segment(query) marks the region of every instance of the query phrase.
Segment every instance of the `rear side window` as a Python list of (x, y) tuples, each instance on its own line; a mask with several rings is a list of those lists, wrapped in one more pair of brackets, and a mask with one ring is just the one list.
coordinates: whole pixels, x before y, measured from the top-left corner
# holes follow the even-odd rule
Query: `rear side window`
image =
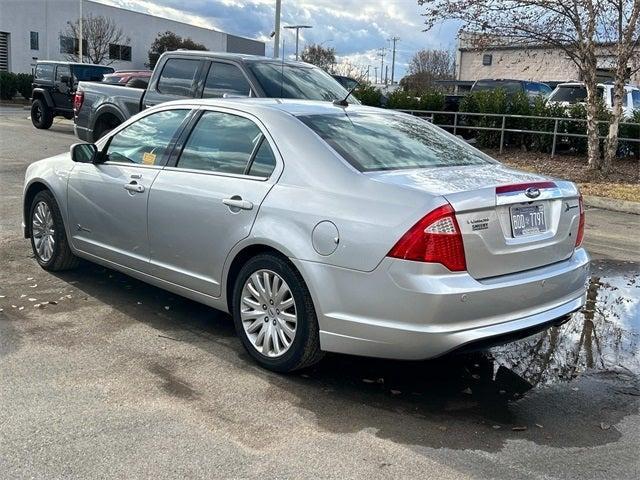
[(509, 93), (514, 93), (521, 92), (523, 88), (521, 83), (517, 81), (497, 80), (479, 80), (473, 85), (472, 90), (475, 91), (502, 89)]
[(171, 58), (166, 62), (161, 73), (157, 88), (160, 93), (189, 97), (192, 96), (194, 82), (200, 62), (199, 60)]
[(106, 154), (108, 161), (148, 165), (161, 165), (168, 150), (171, 141), (189, 112), (187, 109), (177, 109), (157, 112), (144, 117), (128, 126), (114, 135), (109, 143)]
[[(575, 86), (559, 86), (548, 99), (550, 100), (560, 102), (565, 102), (572, 104), (586, 101), (587, 95), (587, 89), (583, 86), (577, 85)], [(601, 87), (597, 87), (597, 96), (602, 99), (604, 91)]]
[(243, 74), (237, 66), (230, 64), (217, 62), (213, 62), (210, 67), (206, 80), (203, 94), (203, 98), (222, 97), (226, 94), (233, 95), (249, 96), (251, 89)]
[(346, 113), (301, 116), (297, 117), (315, 132), (348, 162), (360, 171), (390, 170), (458, 166), (493, 163), (486, 155), (453, 136), (424, 120), (407, 115), (384, 113)]
[(243, 117), (226, 113), (209, 111), (204, 113), (194, 128), (186, 143), (177, 165), (180, 168), (235, 174), (244, 174), (252, 156), (262, 140), (263, 135), (254, 122)]
[(249, 169), (248, 175), (263, 177), (269, 177), (275, 168), (276, 162), (274, 155), (266, 139), (263, 137)]
[(71, 70), (69, 66), (67, 65), (58, 65), (56, 69), (55, 81), (57, 82), (61, 82), (63, 77), (67, 76), (66, 77), (70, 78), (71, 76)]

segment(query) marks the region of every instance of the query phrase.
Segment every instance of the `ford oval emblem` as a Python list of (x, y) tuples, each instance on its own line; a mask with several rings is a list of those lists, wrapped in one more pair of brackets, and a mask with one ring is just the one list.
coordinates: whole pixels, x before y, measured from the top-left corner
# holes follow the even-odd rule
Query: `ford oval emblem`
[(539, 197), (540, 195), (540, 191), (538, 188), (532, 187), (530, 187), (525, 190), (525, 195), (528, 197), (533, 199)]

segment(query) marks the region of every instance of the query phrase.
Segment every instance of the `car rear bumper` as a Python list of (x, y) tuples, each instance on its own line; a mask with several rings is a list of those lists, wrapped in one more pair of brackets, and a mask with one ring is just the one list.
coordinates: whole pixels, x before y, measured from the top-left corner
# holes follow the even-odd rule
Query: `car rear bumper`
[(437, 265), (387, 258), (372, 272), (361, 272), (317, 263), (294, 260), (307, 282), (315, 303), (320, 329), (321, 348), (326, 351), (377, 357), (414, 360), (436, 357), (471, 343), (503, 337), (549, 324), (581, 308), (585, 304), (589, 257), (584, 249), (577, 249), (570, 259), (537, 269), (478, 281), (466, 273), (452, 273)]

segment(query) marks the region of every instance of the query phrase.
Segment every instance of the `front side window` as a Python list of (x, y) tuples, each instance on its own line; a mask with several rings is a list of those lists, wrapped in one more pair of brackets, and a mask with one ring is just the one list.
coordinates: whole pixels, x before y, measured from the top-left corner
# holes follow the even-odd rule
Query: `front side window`
[(222, 97), (226, 94), (231, 95), (249, 96), (251, 90), (249, 85), (239, 68), (235, 65), (217, 62), (212, 62), (209, 72), (206, 79), (203, 95), (204, 98), (218, 97)]
[(188, 114), (189, 109), (167, 110), (151, 114), (131, 124), (114, 135), (109, 142), (106, 152), (106, 161), (147, 165), (162, 165), (169, 148), (171, 141)]
[(351, 113), (344, 113), (298, 116), (300, 120), (314, 131), (348, 162), (358, 170), (364, 172), (370, 171), (459, 166), (493, 163), (491, 159), (465, 142), (445, 132), (426, 121), (409, 115), (385, 113)]
[[(338, 81), (322, 70), (316, 67), (309, 67), (283, 64), (275, 62), (256, 62), (247, 64), (267, 96), (271, 98), (289, 98), (330, 101), (338, 99), (343, 99), (347, 96), (348, 92)], [(348, 101), (352, 103), (360, 103), (353, 97)]]
[(192, 96), (193, 87), (200, 61), (196, 60), (172, 58), (167, 60), (161, 73), (157, 88), (160, 93), (189, 97)]
[(49, 81), (53, 78), (54, 66), (53, 64), (37, 64), (35, 74), (36, 79), (44, 79)]
[[(186, 143), (177, 165), (180, 168), (235, 174), (245, 174), (250, 161), (257, 147), (264, 145), (269, 152), (263, 151), (260, 158), (266, 158), (271, 153), (267, 141), (262, 142), (263, 134), (254, 122), (246, 118), (226, 113), (209, 111), (204, 113), (193, 130)], [(256, 164), (256, 171), (264, 171), (264, 167)], [(260, 160), (261, 164), (269, 160)]]

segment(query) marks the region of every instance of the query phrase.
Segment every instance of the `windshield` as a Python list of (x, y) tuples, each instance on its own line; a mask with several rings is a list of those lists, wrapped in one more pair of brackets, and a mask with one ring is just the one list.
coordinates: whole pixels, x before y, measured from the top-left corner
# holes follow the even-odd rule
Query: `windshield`
[[(335, 79), (319, 68), (294, 65), (280, 64), (273, 62), (257, 62), (248, 64), (250, 69), (267, 96), (273, 98), (288, 98), (331, 101), (345, 98), (348, 93)], [(354, 97), (349, 99), (350, 103), (358, 103)]]
[(358, 113), (352, 114), (346, 113), (299, 116), (298, 118), (322, 138), (347, 161), (357, 169), (364, 172), (369, 171), (407, 169), (484, 164), (493, 162), (486, 155), (439, 128), (424, 120), (408, 115), (393, 113)]
[(73, 74), (77, 81), (102, 81), (104, 75), (113, 73), (115, 71), (113, 67), (108, 67), (88, 65), (73, 65)]

